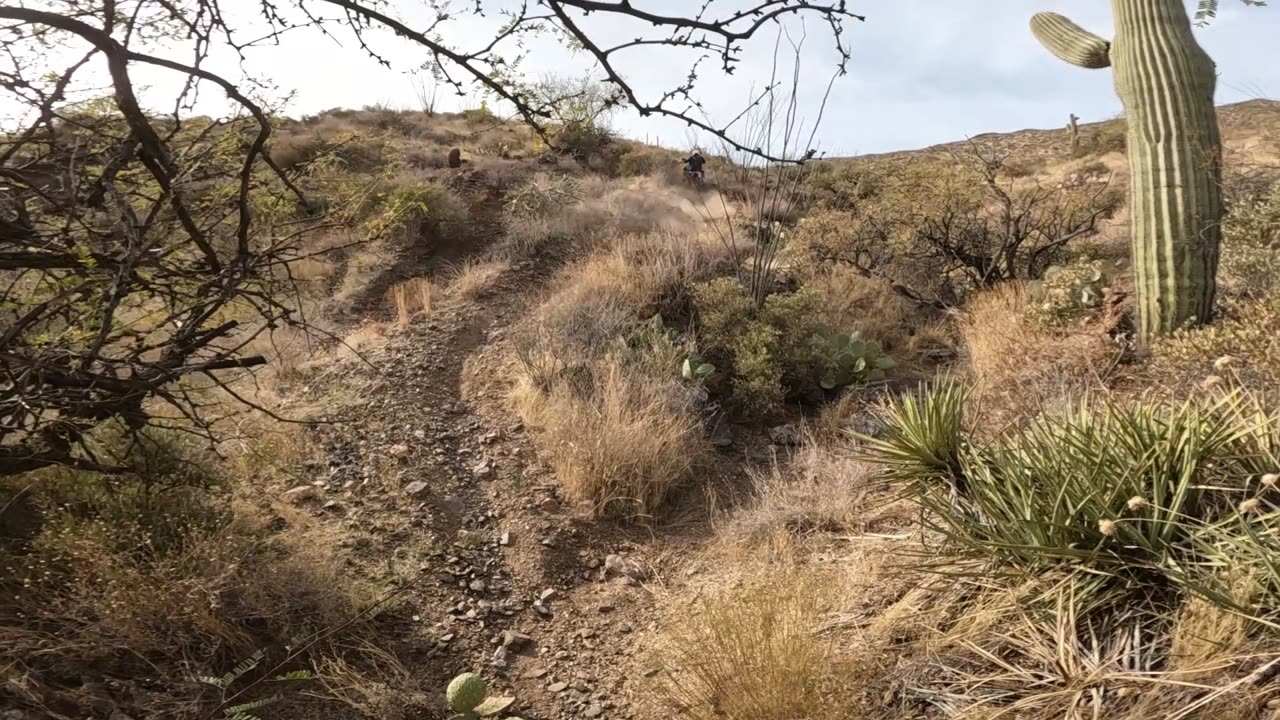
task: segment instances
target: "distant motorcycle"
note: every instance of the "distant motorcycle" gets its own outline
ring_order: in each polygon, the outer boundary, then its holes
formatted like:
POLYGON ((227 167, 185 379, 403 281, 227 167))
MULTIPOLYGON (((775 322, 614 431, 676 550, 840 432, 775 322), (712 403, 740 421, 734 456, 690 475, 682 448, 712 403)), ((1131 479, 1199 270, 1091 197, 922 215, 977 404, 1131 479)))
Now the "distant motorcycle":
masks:
POLYGON ((687 169, 683 171, 686 184, 697 190, 702 190, 705 185, 705 171, 699 170, 695 171, 687 169))

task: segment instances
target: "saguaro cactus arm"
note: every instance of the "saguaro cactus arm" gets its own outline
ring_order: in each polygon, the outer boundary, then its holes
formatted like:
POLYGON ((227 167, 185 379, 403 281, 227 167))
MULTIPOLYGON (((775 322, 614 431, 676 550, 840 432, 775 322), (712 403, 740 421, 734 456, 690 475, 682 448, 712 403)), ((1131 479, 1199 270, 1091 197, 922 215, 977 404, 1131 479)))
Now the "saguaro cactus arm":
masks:
POLYGON ((1109 67, 1111 63, 1110 52, 1110 43, 1104 39, 1083 29, 1064 16, 1050 12, 1042 12, 1034 15, 1031 21, 1031 29, 1036 38, 1051 52, 1060 59, 1077 66, 1092 69, 1099 69, 1109 67))
POLYGON ((1083 30, 1065 17, 1051 13, 1038 13, 1031 21, 1032 32, 1053 54, 1072 64, 1088 68, 1113 67, 1116 92, 1124 105, 1127 131, 1126 147, 1131 174, 1130 232, 1138 311, 1137 331, 1143 342, 1190 324, 1210 321, 1214 303, 1222 205, 1220 182, 1221 144, 1214 104, 1215 68, 1195 39, 1184 0, 1111 0, 1116 34, 1111 43, 1083 30))

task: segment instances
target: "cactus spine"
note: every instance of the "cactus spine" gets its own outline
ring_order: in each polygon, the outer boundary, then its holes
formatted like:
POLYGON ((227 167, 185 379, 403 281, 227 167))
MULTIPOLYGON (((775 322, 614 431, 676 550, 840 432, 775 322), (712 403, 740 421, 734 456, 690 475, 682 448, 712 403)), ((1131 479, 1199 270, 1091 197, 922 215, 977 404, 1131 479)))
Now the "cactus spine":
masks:
POLYGON ((1085 68, 1113 67, 1116 90, 1124 106, 1127 120, 1127 149, 1131 172, 1132 262, 1136 278, 1140 338, 1144 341, 1187 324, 1211 320, 1215 293, 1222 208, 1221 187, 1221 142, 1213 98, 1216 80, 1215 65, 1195 40, 1183 0, 1112 0, 1117 37, 1110 43, 1054 13, 1038 13, 1031 21, 1032 32, 1058 58, 1085 68))

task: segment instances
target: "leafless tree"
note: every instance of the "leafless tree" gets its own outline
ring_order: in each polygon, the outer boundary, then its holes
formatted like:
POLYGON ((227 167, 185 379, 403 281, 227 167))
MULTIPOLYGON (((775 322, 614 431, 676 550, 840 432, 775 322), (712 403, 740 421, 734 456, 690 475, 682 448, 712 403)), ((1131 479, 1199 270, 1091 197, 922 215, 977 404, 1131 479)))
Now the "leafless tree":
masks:
POLYGON ((950 162, 902 165, 880 170, 871 183, 875 190, 841 214, 848 220, 826 241, 810 246, 817 259, 847 264, 865 275, 888 279, 899 294, 922 304, 946 308, 957 295, 956 286, 981 288, 1016 279, 1035 279, 1062 256, 1069 243, 1094 235, 1120 204, 1121 196, 1109 183, 1109 173, 1080 173, 1059 184, 1015 178, 1005 171, 1009 154, 972 142, 964 149, 949 153, 950 162))
POLYGON ((529 36, 552 34, 583 53, 617 101, 647 116, 678 119, 747 153, 775 160, 765 149, 740 143, 702 112, 695 95, 704 62, 732 74, 753 37, 793 16, 818 18, 830 29, 840 71, 850 57, 842 36, 845 21, 861 18, 846 9, 844 0, 750 0, 725 9, 719 0, 703 0, 678 11, 650 10, 631 0, 468 0, 455 10, 443 1, 427 0, 427 20, 408 20, 380 0, 261 0, 250 18, 215 0, 39 0, 0 6, 0 88, 28 110, 22 126, 3 130, 0 145, 0 475, 61 463, 105 471, 122 469, 95 456, 86 438, 98 424, 115 418, 133 430, 170 422, 209 433, 213 421, 201 393, 212 386, 235 395, 227 373, 245 372, 267 360, 249 350, 253 341, 282 324, 303 322, 284 297, 300 234, 331 221, 308 203, 295 180, 270 159, 272 119, 247 80, 233 81, 211 69, 216 50, 232 50, 250 70, 250 48, 269 43, 287 45, 299 29, 351 38, 379 62, 378 44, 391 34, 415 43, 444 85, 464 94, 469 85, 500 99, 545 139, 554 108, 524 80, 520 68, 529 36), (626 62, 661 51, 688 54, 692 68, 680 81, 650 99, 628 81, 626 62), (148 109, 138 92, 137 69, 171 72, 183 82, 164 112, 148 109), (454 43, 450 22, 459 15, 502 15, 490 36, 454 43), (200 92, 224 93, 239 111, 221 120, 189 117, 200 92), (598 42, 594 19, 634 23, 636 35, 616 45, 598 42), (70 52, 80 53, 63 68, 50 63, 70 52), (94 88, 94 73, 104 70, 107 87, 94 88))

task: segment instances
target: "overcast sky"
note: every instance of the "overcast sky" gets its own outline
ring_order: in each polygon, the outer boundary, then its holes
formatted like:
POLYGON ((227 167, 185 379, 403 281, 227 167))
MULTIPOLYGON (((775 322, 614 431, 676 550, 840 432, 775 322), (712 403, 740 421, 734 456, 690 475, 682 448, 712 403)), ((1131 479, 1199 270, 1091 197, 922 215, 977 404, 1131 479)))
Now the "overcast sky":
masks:
MULTIPOLYGON (((1088 122, 1113 117, 1121 113, 1109 70, 1083 70, 1058 61, 1036 43, 1027 26, 1035 10, 1058 10, 1102 36, 1111 36, 1110 4, 1104 0, 849 0, 849 8, 867 16, 866 23, 849 22, 843 39, 853 53, 848 75, 837 81, 818 138, 830 154, 855 154, 921 147, 985 132, 1062 126, 1072 111, 1088 122)), ((356 107, 379 102, 413 109, 417 103, 405 72, 426 59, 418 47, 390 36, 376 37, 378 49, 394 66, 384 69, 345 37, 341 45, 312 31, 301 31, 275 46, 250 51, 248 64, 256 75, 272 80, 280 92, 295 92, 286 110, 296 115, 334 107, 356 107)), ((1280 7, 1249 8, 1234 0, 1223 0, 1221 16, 1209 27, 1196 31, 1221 73, 1217 97, 1220 104, 1258 97, 1280 98, 1280 7)), ((741 110, 751 85, 767 80, 771 38, 766 37, 750 46, 744 67, 728 80, 714 71, 703 74, 700 96, 712 117, 723 120, 741 110)), ((642 91, 659 92, 687 72, 689 57, 647 48, 623 57, 621 67, 642 91)), ((835 57, 824 29, 811 21, 804 59, 804 113, 813 118, 835 57)), ((548 39, 531 43, 527 71, 567 74, 586 71, 590 63, 548 39)), ((613 122, 625 135, 679 146, 687 143, 684 127, 622 113, 613 122)), ((468 47, 480 43, 495 21, 466 17, 451 27, 449 41, 468 47)), ((632 0, 635 5, 667 12, 688 12, 702 0, 632 0)), ((592 31, 608 39, 634 37, 637 27, 593 20, 592 31)), ((389 0, 403 18, 416 19, 422 0, 389 0)), ((226 7, 251 17, 258 0, 225 0, 226 7)), ((459 101, 442 92, 442 106, 456 105, 459 101)), ((487 6, 509 4, 509 0, 484 0, 487 6)), ((454 0, 459 10, 471 1, 454 0)))

